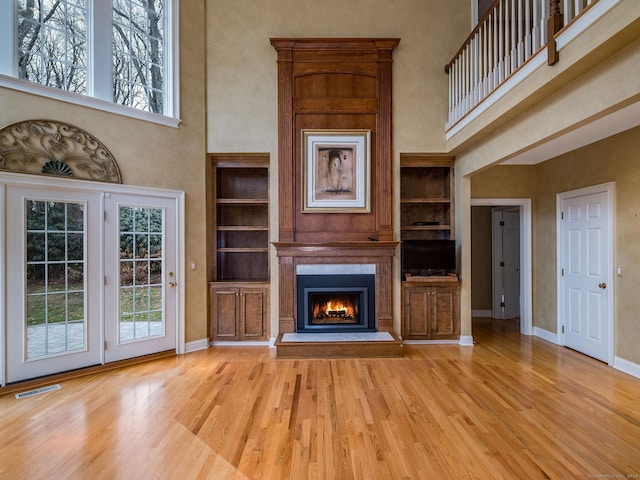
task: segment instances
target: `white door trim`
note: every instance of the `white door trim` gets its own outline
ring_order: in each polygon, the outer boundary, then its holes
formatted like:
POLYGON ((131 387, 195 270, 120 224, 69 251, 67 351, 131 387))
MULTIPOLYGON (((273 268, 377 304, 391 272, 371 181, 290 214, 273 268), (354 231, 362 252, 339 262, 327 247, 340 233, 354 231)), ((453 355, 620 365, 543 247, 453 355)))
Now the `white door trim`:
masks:
POLYGON ((607 362, 609 366, 614 366, 615 354, 615 343, 614 339, 615 329, 615 285, 613 271, 614 267, 615 231, 615 223, 614 219, 615 209, 615 182, 609 182, 602 184, 596 185, 556 194, 556 231, 557 237, 556 244, 557 252, 556 279, 557 289, 557 337, 560 345, 565 346, 565 337, 562 331, 564 304, 562 268, 563 260, 562 212, 565 200, 576 197, 601 193, 606 193, 609 207, 608 216, 607 235, 610 248, 607 255, 610 268, 608 285, 610 301, 608 307, 609 322, 608 329, 609 340, 608 345, 608 357, 607 362))
POLYGON ((519 207, 520 215, 520 249, 521 253, 520 262, 520 278, 521 300, 520 305, 521 333, 525 335, 533 335, 532 304, 532 211, 530 198, 498 198, 476 199, 471 198, 471 207, 476 206, 515 206, 519 207))
POLYGON ((2 198, 0 206, 0 298, 2 307, 0 307, 0 386, 4 386, 6 382, 6 326, 5 277, 6 268, 5 257, 4 226, 6 218, 4 208, 6 198, 5 185, 12 185, 24 187, 45 187, 52 190, 68 190, 118 193, 136 195, 161 197, 173 199, 176 203, 177 211, 178 243, 177 248, 178 256, 176 269, 181 280, 177 285, 178 295, 176 325, 176 354, 185 354, 185 216, 185 193, 181 191, 149 187, 145 187, 62 178, 6 172, 0 172, 0 194, 2 198))

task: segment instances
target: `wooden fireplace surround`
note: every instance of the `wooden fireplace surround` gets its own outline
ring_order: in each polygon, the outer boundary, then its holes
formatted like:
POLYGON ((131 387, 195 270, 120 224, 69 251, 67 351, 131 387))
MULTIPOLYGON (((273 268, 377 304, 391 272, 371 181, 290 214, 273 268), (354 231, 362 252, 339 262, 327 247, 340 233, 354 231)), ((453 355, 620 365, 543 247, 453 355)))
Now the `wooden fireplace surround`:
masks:
POLYGON ((275 38, 270 40, 278 55, 278 134, 279 242, 274 243, 279 260, 279 333, 295 332, 295 277, 297 264, 376 264, 376 326, 379 331, 392 331, 393 294, 392 265, 398 242, 393 242, 392 201, 392 53, 401 40, 393 38, 372 39, 288 38, 275 38), (361 213, 327 212, 302 212, 302 134, 303 129, 342 131, 352 129, 370 131, 370 211, 361 213))

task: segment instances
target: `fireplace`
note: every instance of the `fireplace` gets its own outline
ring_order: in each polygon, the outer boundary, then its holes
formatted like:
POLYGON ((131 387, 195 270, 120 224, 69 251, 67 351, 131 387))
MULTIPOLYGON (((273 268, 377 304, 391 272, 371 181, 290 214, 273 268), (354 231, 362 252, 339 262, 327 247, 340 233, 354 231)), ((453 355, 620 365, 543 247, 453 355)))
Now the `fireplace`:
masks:
POLYGON ((319 274, 298 274, 296 278, 297 303, 297 312, 296 331, 308 333, 313 332, 363 332, 376 331, 375 310, 375 274, 319 274))

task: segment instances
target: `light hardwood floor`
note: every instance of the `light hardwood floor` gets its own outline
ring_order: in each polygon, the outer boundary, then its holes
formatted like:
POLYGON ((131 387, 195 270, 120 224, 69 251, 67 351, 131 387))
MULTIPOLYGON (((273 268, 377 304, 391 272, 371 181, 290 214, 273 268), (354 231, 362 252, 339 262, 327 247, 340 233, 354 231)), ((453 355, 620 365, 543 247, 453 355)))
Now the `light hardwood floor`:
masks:
POLYGON ((7 479, 306 479, 417 479, 640 478, 640 381, 585 356, 532 337, 519 336, 516 323, 483 319, 474 321, 475 346, 435 345, 406 345, 404 358, 309 360, 276 359, 267 347, 222 347, 61 382, 62 389, 18 400, 12 395, 0 396, 0 478, 7 479))

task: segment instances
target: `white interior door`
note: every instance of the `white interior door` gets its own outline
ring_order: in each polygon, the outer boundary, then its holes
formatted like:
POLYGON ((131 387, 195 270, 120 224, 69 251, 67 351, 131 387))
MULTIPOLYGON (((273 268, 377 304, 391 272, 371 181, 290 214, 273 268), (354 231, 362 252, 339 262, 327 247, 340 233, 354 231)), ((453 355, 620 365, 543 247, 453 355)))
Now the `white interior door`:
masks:
POLYGON ((100 193, 76 192, 46 188, 15 186, 7 186, 5 216, 6 228, 5 261, 6 307, 6 322, 7 382, 13 382, 102 363, 101 303, 102 281, 100 264, 90 260, 100 257, 102 225, 101 218, 102 206, 100 193))
POLYGON ((504 301, 504 318, 515 318, 520 316, 520 220, 518 211, 504 211, 502 217, 504 225, 502 230, 503 238, 502 244, 503 258, 503 273, 502 277, 503 281, 504 301))
POLYGON ((612 312, 613 295, 611 282, 612 266, 612 198, 610 189, 595 188, 561 194, 559 204, 561 209, 559 226, 560 244, 559 258, 561 307, 561 323, 560 327, 564 345, 606 362, 610 362, 613 317, 612 312))
POLYGON ((178 235, 176 198, 170 198, 117 194, 111 194, 105 196, 105 263, 106 267, 105 286, 105 361, 109 362, 163 351, 176 349, 177 295, 177 253, 178 235))
POLYGON ((492 290, 493 302, 493 318, 511 319, 520 316, 520 276, 520 215, 518 211, 499 209, 494 209, 492 218, 493 244, 493 286, 492 290))

